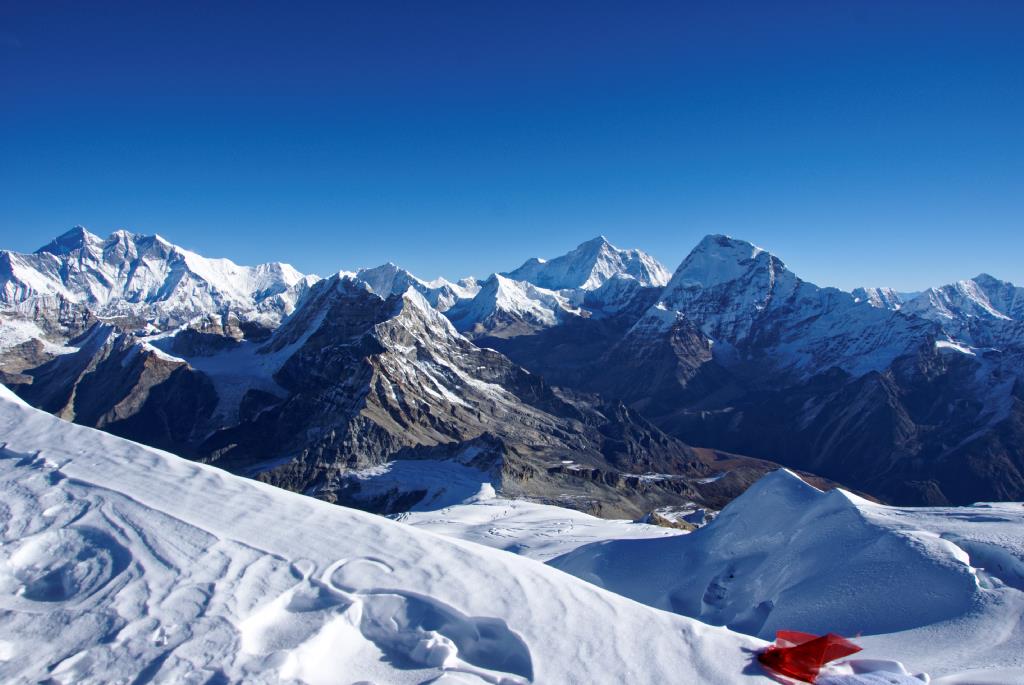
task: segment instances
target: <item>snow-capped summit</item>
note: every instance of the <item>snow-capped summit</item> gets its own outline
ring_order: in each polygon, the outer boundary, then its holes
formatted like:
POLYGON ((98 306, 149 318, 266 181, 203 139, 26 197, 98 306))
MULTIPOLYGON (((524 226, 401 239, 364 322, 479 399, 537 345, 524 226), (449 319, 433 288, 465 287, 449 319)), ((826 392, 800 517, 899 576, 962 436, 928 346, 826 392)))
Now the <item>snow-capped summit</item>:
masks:
POLYGON ((410 272, 389 262, 377 267, 360 269, 354 276, 368 284, 371 290, 382 298, 386 298, 393 294, 404 293, 409 287, 413 288, 426 298, 429 303, 439 311, 446 311, 460 300, 473 298, 480 289, 474 278, 466 278, 454 283, 442 278, 431 281, 425 281, 415 276, 410 272))
POLYGON ((550 260, 532 258, 516 269, 503 275, 515 280, 526 281, 540 287, 552 290, 579 289, 596 290, 616 274, 624 274, 636 279, 641 285, 648 287, 662 286, 670 280, 667 270, 655 259, 642 251, 633 249, 620 249, 611 244, 604 236, 599 236, 580 245, 565 255, 550 260))
POLYGON ((900 310, 906 314, 915 315, 937 323, 952 340, 965 344, 985 347, 1024 344, 1024 289, 986 274, 980 274, 974 278, 927 290, 906 302, 900 310))
POLYGON ((56 255, 65 255, 73 251, 88 247, 95 248, 101 247, 104 242, 102 238, 93 234, 81 226, 76 226, 55 239, 46 245, 36 250, 37 254, 45 252, 56 255))
POLYGON ((565 295, 521 280, 516 280, 500 274, 495 274, 483 283, 473 299, 460 301, 446 313, 459 330, 505 337, 556 325, 569 316, 582 316, 582 311, 575 307, 565 295))
POLYGON ((704 237, 685 259, 672 277, 670 284, 676 288, 685 287, 709 288, 737 280, 755 271, 767 278, 767 285, 773 285, 775 271, 786 271, 785 265, 770 253, 752 243, 725 235, 713 234, 704 237))
POLYGON ((1024 288, 1020 288, 1009 282, 999 280, 987 274, 981 274, 974 278, 935 288, 930 288, 906 303, 906 311, 937 321, 974 318, 1004 320, 1024 318, 1024 288))
POLYGON ((99 316, 137 317, 173 325, 201 314, 225 314, 229 312, 261 318, 275 319, 290 311, 297 299, 316 277, 305 276, 289 265, 275 262, 252 267, 240 266, 227 259, 211 259, 174 245, 157 235, 140 235, 121 230, 113 233, 105 240, 77 226, 31 254, 0 251, 0 304, 11 307, 35 298, 56 298, 85 306, 99 316))
POLYGON ((866 303, 873 307, 892 310, 899 310, 905 301, 904 295, 890 288, 880 287, 860 287, 854 289, 851 293, 857 301, 866 303))
POLYGON ((749 242, 722 235, 710 235, 702 239, 681 264, 662 293, 660 300, 663 309, 680 312, 696 324, 711 338, 736 344, 750 336, 755 319, 772 306, 778 305, 793 296, 802 283, 777 257, 749 242))
POLYGON ((797 277, 779 258, 752 243, 723 235, 707 235, 682 262, 651 311, 650 321, 665 319, 666 312, 679 314, 699 329, 716 347, 725 363, 762 358, 758 366, 761 370, 791 371, 805 377, 835 367, 856 375, 885 368, 892 360, 922 344, 922 328, 931 328, 926 322, 914 321, 891 310, 860 306, 852 294, 808 283, 797 277))

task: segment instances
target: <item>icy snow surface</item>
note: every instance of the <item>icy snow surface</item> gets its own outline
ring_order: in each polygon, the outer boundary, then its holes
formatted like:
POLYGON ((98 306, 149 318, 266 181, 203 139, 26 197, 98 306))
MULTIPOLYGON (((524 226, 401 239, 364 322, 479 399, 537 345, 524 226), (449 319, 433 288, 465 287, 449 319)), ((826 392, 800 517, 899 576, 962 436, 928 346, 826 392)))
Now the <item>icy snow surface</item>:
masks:
POLYGON ((55 418, 21 404, 9 391, 0 387, 0 502, 0 681, 20 683, 207 682, 406 683, 702 683, 770 682, 750 660, 761 641, 631 602, 523 557, 433 535, 427 531, 269 487, 55 418))
MULTIPOLYGON (((647 604, 762 637, 771 637, 778 628, 856 636, 866 658, 899 659, 912 669, 943 675, 988 669, 1011 669, 1018 683, 1024 683, 1024 506, 1020 503, 979 504, 955 508, 897 508, 875 504, 840 490, 823 493, 784 469, 766 476, 725 508, 713 522, 692 534, 660 540, 613 541, 582 547, 551 562, 554 566, 647 604)), ((954 682, 989 682, 966 675, 954 682)))
POLYGON ((546 561, 589 543, 619 539, 656 538, 669 537, 682 534, 681 530, 623 520, 603 519, 565 508, 527 501, 477 497, 472 502, 461 503, 434 510, 410 512, 396 515, 395 519, 422 529, 512 552, 534 559, 546 561))

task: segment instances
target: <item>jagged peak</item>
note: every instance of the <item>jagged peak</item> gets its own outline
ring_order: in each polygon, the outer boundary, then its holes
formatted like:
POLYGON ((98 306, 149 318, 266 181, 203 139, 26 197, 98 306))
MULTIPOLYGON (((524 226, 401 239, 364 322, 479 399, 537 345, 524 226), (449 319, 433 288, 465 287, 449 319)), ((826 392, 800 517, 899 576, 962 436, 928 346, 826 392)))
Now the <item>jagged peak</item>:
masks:
POLYGON ((85 227, 78 225, 55 238, 51 242, 36 250, 36 254, 47 253, 58 255, 65 255, 81 248, 100 245, 103 241, 97 236, 88 231, 85 227))
POLYGON ((857 303, 865 303, 876 308, 894 310, 899 310, 905 301, 904 296, 891 288, 885 287, 869 287, 859 287, 852 290, 851 293, 857 303))
POLYGON ((481 285, 480 293, 486 293, 487 295, 500 296, 504 294, 523 293, 531 293, 553 298, 560 297, 556 291, 539 286, 528 281, 515 279, 504 274, 494 273, 481 285))
POLYGON ((323 281, 327 287, 332 288, 339 292, 368 292, 373 293, 372 289, 366 282, 362 280, 354 273, 343 270, 339 271, 323 281))
MULTIPOLYGON (((435 334, 442 331, 449 337, 457 337, 459 334, 448 318, 434 307, 430 303, 415 287, 410 285, 402 294, 391 295, 394 302, 394 307, 389 318, 382 323, 394 322, 404 320, 403 328, 408 332, 409 328, 408 321, 413 320, 435 334)), ((419 328, 414 324, 413 328, 419 328)))
POLYGON ((381 297, 386 298, 394 294, 399 294, 411 285, 418 285, 422 287, 428 287, 423 281, 407 270, 390 261, 375 267, 359 269, 355 275, 369 285, 370 289, 381 297))
POLYGON ((750 241, 743 239, 734 237, 728 234, 718 233, 713 233, 704 235, 694 250, 710 248, 736 248, 749 249, 755 252, 765 252, 766 250, 750 241))
POLYGON ((374 267, 368 267, 360 268, 356 273, 370 273, 374 272, 389 273, 399 273, 397 272, 409 273, 409 272, 390 261, 384 263, 374 267))
POLYGON ((983 272, 969 280, 971 280, 980 285, 985 286, 998 286, 1007 287, 1005 286, 1016 287, 1012 282, 1001 279, 984 272, 983 272))
POLYGON ((431 312, 436 313, 430 304, 416 288, 409 286, 401 295, 402 305, 412 306, 423 312, 431 312))
POLYGON ((599 234, 599 235, 578 245, 574 251, 595 250, 605 249, 618 250, 603 234, 599 234))
POLYGON ((577 289, 592 290, 599 288, 616 273, 626 273, 636 278, 644 285, 661 286, 668 282, 668 273, 662 265, 649 255, 638 250, 625 250, 613 246, 603 234, 582 243, 564 255, 548 260, 533 257, 514 270, 503 274, 515 280, 529 282, 537 286, 551 290, 577 289))
POLYGON ((763 254, 772 255, 767 250, 749 241, 732 237, 726 234, 709 234, 704 237, 694 248, 688 257, 709 253, 726 256, 744 261, 754 259, 763 254))

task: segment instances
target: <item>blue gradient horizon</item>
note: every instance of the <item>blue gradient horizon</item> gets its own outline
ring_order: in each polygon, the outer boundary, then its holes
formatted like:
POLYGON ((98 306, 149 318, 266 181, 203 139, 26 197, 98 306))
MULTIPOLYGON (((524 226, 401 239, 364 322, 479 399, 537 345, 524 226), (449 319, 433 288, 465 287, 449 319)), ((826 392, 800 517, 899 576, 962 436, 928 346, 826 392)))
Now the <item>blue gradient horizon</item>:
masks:
POLYGON ((531 256, 553 257, 600 233, 620 247, 644 248, 673 270, 705 233, 727 233, 770 249, 807 281, 846 288, 878 284, 913 291, 986 272, 1024 285, 1024 2, 364 3, 149 3, 5 3, 0 19, 0 247, 30 252, 77 223, 103 236, 118 228, 160 235, 191 250, 248 264, 276 259, 318 274, 393 261, 424 278, 478 276, 513 268, 531 256))

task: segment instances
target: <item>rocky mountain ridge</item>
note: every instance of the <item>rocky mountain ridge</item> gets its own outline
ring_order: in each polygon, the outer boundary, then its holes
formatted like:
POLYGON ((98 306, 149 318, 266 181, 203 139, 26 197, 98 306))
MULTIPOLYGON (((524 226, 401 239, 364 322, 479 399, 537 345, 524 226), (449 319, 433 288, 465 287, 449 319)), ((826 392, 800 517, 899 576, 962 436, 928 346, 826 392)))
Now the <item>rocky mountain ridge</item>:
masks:
POLYGON ((722 234, 704 237, 672 275, 639 250, 619 250, 602 237, 582 244, 562 258, 530 260, 518 269, 478 281, 425 281, 392 264, 337 274, 321 282, 279 265, 241 268, 226 260, 207 260, 158 238, 117 233, 105 240, 76 229, 31 255, 1 253, 0 374, 30 402, 63 416, 165 447, 327 498, 355 497, 352 474, 375 468, 396 457, 457 459, 506 470, 506 487, 539 497, 570 495, 624 512, 665 497, 703 496, 687 483, 715 466, 694 454, 746 454, 819 473, 893 502, 938 504, 1024 496, 1023 289, 985 275, 911 296, 876 287, 849 293, 804 282, 769 251, 722 234), (649 486, 677 493, 636 495, 649 486), (632 489, 626 494, 600 490, 608 485, 632 489), (671 477, 635 480, 647 472, 671 477))

